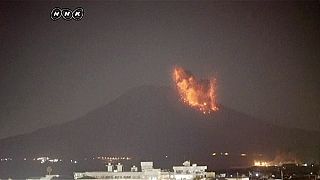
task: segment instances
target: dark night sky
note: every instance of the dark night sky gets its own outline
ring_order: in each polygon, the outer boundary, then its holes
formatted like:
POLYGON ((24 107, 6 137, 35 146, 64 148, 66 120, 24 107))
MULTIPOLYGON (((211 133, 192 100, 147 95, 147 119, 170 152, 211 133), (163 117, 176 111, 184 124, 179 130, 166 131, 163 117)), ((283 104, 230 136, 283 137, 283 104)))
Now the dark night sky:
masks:
POLYGON ((189 2, 87 2, 18 2, 0 3, 0 128, 0 138, 32 131, 38 128, 75 119, 93 109, 109 102, 130 88, 144 84, 167 85, 171 83, 170 70, 175 65, 180 65, 203 78, 213 74, 217 76, 219 86, 218 93, 220 103, 263 120, 280 125, 315 130, 320 130, 320 2, 246 2, 204 2, 189 2), (73 8, 80 6, 85 9, 85 17, 80 21, 50 21, 50 10, 55 6, 73 8))

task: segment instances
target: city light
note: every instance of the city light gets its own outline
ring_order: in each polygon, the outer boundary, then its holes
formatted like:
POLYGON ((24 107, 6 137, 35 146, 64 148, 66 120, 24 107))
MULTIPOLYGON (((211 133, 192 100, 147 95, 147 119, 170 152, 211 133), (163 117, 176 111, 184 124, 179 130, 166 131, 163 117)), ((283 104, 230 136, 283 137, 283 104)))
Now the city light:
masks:
POLYGON ((272 165, 268 162, 264 161, 254 161, 254 166, 267 166, 265 167, 270 166, 272 165))

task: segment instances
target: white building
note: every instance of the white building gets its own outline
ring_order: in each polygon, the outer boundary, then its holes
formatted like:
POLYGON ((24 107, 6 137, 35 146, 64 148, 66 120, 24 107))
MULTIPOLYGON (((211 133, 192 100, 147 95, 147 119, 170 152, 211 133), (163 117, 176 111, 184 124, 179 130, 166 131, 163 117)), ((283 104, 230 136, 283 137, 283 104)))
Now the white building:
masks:
POLYGON ((141 162, 141 171, 138 171, 137 167, 133 166, 130 172, 122 172, 122 165, 118 163, 117 167, 121 166, 121 172, 118 167, 116 170, 110 171, 113 166, 109 163, 107 166, 107 171, 93 172, 74 172, 74 179, 93 179, 91 178, 100 179, 107 179, 128 180, 137 179, 160 180, 190 180, 196 178, 204 179, 207 177, 214 177, 214 172, 205 172, 208 166, 197 166, 195 163, 191 166, 189 161, 187 161, 181 166, 173 166, 173 172, 165 171, 160 170, 162 169, 153 169, 153 162, 141 162))
POLYGON ((204 178, 206 177, 206 173, 205 171, 207 170, 207 166, 197 166, 197 164, 190 164, 190 161, 185 161, 183 164, 183 166, 173 166, 174 175, 174 179, 179 180, 189 179, 193 179, 197 177, 198 178, 204 178))

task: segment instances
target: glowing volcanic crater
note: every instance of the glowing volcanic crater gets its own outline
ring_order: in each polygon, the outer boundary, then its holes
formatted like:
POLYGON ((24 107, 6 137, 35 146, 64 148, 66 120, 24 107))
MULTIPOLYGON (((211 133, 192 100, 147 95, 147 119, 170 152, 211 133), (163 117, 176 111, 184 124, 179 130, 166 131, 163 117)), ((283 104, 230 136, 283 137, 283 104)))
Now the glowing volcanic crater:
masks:
POLYGON ((198 80, 191 72, 187 71, 180 67, 175 67, 173 73, 173 79, 176 86, 178 92, 181 98, 185 103, 193 108, 197 109, 203 113, 204 114, 208 114, 212 112, 214 112, 218 110, 217 102, 216 89, 216 79, 214 78, 207 80, 198 80))

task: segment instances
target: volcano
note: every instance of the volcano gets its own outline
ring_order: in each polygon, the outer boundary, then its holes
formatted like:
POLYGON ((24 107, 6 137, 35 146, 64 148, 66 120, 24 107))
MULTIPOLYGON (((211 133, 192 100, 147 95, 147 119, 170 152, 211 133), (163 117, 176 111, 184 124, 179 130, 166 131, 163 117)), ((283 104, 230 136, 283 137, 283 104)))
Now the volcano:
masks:
POLYGON ((290 129, 265 123, 254 118, 219 104, 219 111, 212 114, 202 114, 182 103, 173 88, 150 86, 142 86, 131 89, 113 101, 93 111, 78 119, 62 124, 40 129, 31 133, 0 140, 0 156, 23 157, 49 156, 54 157, 83 157, 97 155, 129 156, 138 161, 143 160, 152 160, 163 166, 170 166, 174 164, 179 164, 185 160, 207 164, 211 168, 237 166, 254 161, 248 155, 253 154, 261 154, 265 157, 271 157, 279 151, 294 152, 298 157, 306 159, 316 159, 319 151, 319 132, 312 132, 296 129, 290 129), (215 152, 220 156, 220 152, 228 152, 228 157, 221 158, 211 155, 215 152), (247 153, 247 157, 239 157, 240 153, 247 153))

